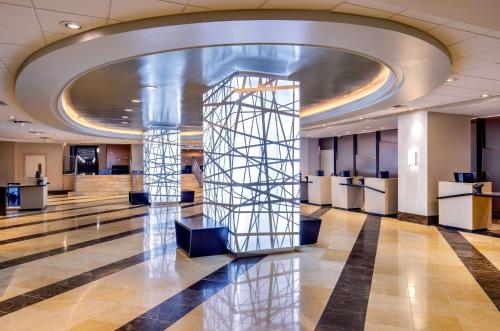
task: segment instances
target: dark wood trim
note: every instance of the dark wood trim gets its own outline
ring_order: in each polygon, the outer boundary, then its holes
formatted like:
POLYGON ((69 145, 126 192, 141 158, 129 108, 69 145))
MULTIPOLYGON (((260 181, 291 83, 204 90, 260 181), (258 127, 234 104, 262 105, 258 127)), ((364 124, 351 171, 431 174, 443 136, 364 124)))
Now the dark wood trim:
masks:
POLYGON ((486 146, 486 140, 485 119, 483 118, 477 118, 476 121, 476 170, 477 172, 476 177, 478 182, 486 180, 485 179, 483 168, 483 150, 486 146))
POLYGON ((334 175, 337 175, 337 167, 338 149, 338 137, 334 137, 333 144, 333 159, 334 157, 333 164, 333 171, 334 175))
POLYGON ((353 137, 353 176, 357 176, 356 158, 357 154, 357 134, 354 134, 353 137))
POLYGON ((375 134, 375 150, 376 156, 375 154, 376 160, 376 165, 375 174, 377 178, 380 170, 380 149, 381 133, 380 131, 376 131, 375 134))
POLYGON ((414 223, 426 225, 435 225, 439 224, 439 220, 438 215, 435 215, 427 216, 415 214, 402 212, 398 211, 397 216, 398 220, 414 223))

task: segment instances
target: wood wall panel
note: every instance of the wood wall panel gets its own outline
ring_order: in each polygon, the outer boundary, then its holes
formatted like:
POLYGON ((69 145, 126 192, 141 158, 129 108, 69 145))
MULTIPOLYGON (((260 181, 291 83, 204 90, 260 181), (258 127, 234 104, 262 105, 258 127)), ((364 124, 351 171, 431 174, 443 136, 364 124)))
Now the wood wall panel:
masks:
POLYGON ((379 146, 379 170, 382 171, 386 170, 390 172, 390 177, 398 177, 398 152, 397 129, 393 130, 389 130, 381 131, 381 136, 379 146))
POLYGON ((361 176, 376 177, 376 136, 375 132, 370 132, 372 133, 360 134, 357 137, 357 150, 356 161, 357 175, 361 176))
POLYGON ((338 149, 337 154, 337 173, 344 170, 348 170, 351 171, 351 175, 354 175, 353 152, 353 142, 354 136, 352 135, 346 136, 338 137, 338 141, 337 145, 338 149))

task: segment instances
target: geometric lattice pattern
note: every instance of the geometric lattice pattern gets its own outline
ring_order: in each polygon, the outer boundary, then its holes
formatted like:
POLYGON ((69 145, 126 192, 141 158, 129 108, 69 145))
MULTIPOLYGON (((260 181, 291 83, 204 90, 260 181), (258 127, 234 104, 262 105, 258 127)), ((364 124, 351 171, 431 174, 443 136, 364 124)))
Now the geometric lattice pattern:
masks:
POLYGON ((149 192, 152 203, 176 202, 180 201, 180 172, 181 170, 179 130, 150 129, 145 132, 143 137, 144 149, 144 191, 149 192))
POLYGON ((234 254, 266 250, 278 250, 298 246, 299 220, 299 123, 300 91, 298 82, 266 77, 251 76, 237 73, 224 80, 204 94, 203 116, 204 120, 204 183, 203 194, 205 215, 221 222, 229 228, 229 238, 228 247, 234 254))

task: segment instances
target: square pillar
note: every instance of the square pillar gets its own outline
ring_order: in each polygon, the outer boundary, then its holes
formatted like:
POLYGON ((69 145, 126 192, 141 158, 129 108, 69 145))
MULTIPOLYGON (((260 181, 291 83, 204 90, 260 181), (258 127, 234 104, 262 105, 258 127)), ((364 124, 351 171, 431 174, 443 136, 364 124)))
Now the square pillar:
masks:
POLYGON ((420 111, 402 115, 398 119, 398 218, 408 221, 430 225, 438 223, 438 181, 454 181, 453 172, 470 172, 471 164, 471 124, 469 116, 420 111))
POLYGON ((299 113, 299 86, 298 82, 266 77, 251 76, 244 74, 235 74, 224 80, 205 93, 203 110, 204 124, 204 214, 230 228, 228 247, 235 254, 266 252, 289 250, 299 244, 299 176, 300 172, 299 113))

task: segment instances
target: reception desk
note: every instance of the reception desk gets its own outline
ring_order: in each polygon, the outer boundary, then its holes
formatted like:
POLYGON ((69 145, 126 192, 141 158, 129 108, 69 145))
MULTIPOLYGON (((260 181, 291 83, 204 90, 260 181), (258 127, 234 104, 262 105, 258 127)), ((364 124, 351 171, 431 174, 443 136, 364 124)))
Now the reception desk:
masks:
POLYGON ((309 204, 322 205, 331 205, 331 191, 330 187, 331 177, 329 176, 308 176, 309 181, 308 186, 308 198, 309 204))
POLYGON ((354 210, 361 209, 363 202, 363 187, 359 181, 359 177, 347 177, 331 176, 331 184, 332 206, 339 209, 350 210, 354 210), (350 182, 352 178, 352 184, 350 182))
POLYGON ((445 226, 472 231, 486 229, 491 225, 492 217, 492 198, 499 198, 500 195, 491 192, 492 188, 491 182, 474 183, 467 183, 440 181, 438 194, 439 208, 439 224, 445 226), (483 184, 482 193, 474 193, 474 184, 483 184))
POLYGON ((20 191, 20 210, 38 210, 43 209, 47 206, 48 202, 48 186, 47 177, 43 177, 41 178, 22 178, 19 185, 20 191))
POLYGON ((393 215, 397 214, 398 210, 398 178, 375 178, 365 177, 364 190, 364 210, 366 213, 384 216, 393 215))

